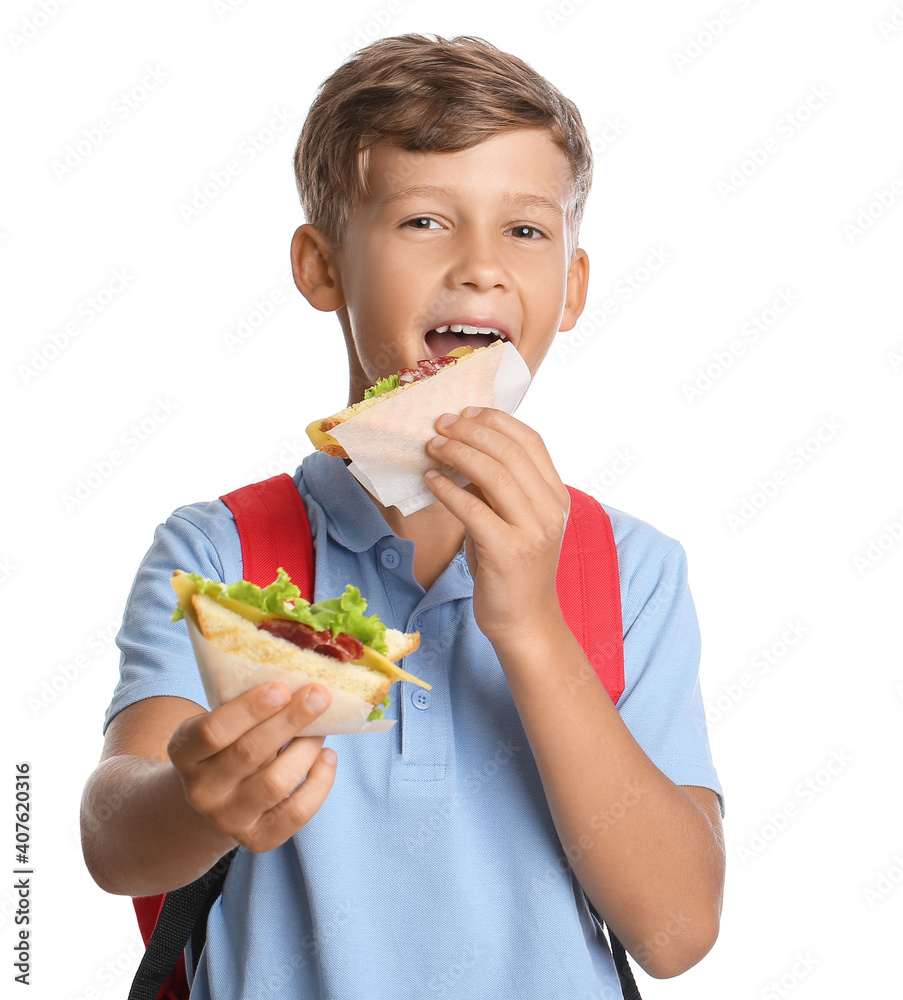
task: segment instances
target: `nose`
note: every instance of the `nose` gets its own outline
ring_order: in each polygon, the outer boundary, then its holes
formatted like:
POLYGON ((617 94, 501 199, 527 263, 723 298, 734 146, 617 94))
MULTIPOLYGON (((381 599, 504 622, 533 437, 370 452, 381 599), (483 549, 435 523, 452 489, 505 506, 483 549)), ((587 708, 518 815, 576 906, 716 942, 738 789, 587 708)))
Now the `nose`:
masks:
POLYGON ((493 233, 474 227, 460 233, 455 245, 453 256, 448 273, 449 284, 453 287, 467 286, 475 290, 488 290, 494 288, 504 288, 507 284, 507 276, 498 239, 493 233))

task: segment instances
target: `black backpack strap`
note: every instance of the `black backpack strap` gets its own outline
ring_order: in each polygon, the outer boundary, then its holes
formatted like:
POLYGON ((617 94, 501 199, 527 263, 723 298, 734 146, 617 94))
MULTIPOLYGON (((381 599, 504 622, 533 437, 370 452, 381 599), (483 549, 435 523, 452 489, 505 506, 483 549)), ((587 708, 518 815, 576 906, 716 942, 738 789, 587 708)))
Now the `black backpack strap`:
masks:
POLYGON ((196 962, 205 941, 207 916, 215 900, 221 893, 229 867, 238 848, 235 848, 222 858, 206 873, 190 884, 178 889, 168 892, 153 932, 132 984, 127 1000, 157 1000, 159 992, 176 965, 187 944, 191 941, 193 958, 196 962))
POLYGON ((624 1000, 642 1000, 631 969, 625 947, 616 936, 609 925, 608 926, 584 893, 584 898, 593 916, 601 928, 607 931, 612 955, 618 976, 624 1000))
POLYGON ((632 972, 624 946, 608 926, 608 933, 612 954, 618 975, 624 1000, 642 1000, 632 972))

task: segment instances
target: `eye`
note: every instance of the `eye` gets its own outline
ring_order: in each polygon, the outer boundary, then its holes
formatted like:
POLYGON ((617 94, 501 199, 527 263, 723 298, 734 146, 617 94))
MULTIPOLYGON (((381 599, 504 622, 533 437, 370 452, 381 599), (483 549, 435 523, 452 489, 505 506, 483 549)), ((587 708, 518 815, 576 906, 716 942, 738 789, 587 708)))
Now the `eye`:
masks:
POLYGON ((522 224, 513 227, 507 231, 519 239, 530 240, 544 237, 544 233, 535 227, 530 225, 522 224))
POLYGON ((429 217, 419 217, 407 221, 404 225, 411 228, 424 231, 433 228, 442 228, 437 221, 429 217))

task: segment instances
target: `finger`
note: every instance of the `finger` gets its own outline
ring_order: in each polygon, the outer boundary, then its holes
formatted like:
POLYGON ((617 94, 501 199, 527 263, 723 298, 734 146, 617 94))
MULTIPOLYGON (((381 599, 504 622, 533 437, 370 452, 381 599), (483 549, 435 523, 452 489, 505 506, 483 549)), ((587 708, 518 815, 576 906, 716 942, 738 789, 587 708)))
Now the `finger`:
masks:
POLYGON ((428 489, 466 528, 468 535, 468 564, 472 571, 477 562, 483 567, 486 554, 493 551, 502 552, 504 565, 511 567, 544 554, 557 559, 565 526, 564 512, 556 505, 548 517, 537 517, 529 529, 515 527, 505 522, 481 500, 440 473, 427 473, 425 480, 428 489), (479 554, 476 561, 469 546, 473 542, 479 554))
POLYGON ((205 763, 225 772, 235 779, 247 776, 266 764, 283 747, 327 709, 332 697, 323 684, 310 684, 298 690, 281 710, 241 734, 237 739, 205 763))
MULTIPOLYGON (((196 809, 211 818, 221 829, 240 839, 242 830, 256 819, 264 809, 278 800, 273 787, 265 784, 265 791, 254 795, 255 784, 244 783, 256 777, 260 770, 276 761, 279 750, 291 742, 299 730, 310 724, 323 710, 321 706, 310 706, 310 696, 318 693, 324 696, 324 703, 329 703, 329 692, 323 685, 313 684, 300 689, 280 711, 240 735, 234 742, 213 755, 193 765, 183 766, 181 772, 187 800, 196 809)), ((318 751, 323 737, 309 737, 316 745, 313 752, 318 751)))
POLYGON ((501 528, 501 519, 493 510, 476 495, 460 487, 447 476, 437 470, 430 470, 425 474, 424 481, 426 486, 433 494, 465 527, 473 539, 478 542, 490 537, 501 528))
POLYGON ((325 736, 295 738, 268 763, 246 778, 235 789, 227 806, 235 816, 243 815, 255 820, 292 794, 306 778, 322 749, 325 736))
POLYGON ((507 412, 493 408, 484 408, 468 407, 462 414, 475 420, 486 426, 496 430, 519 443, 536 467, 543 479, 551 487, 565 509, 569 506, 570 499, 542 437, 537 431, 507 412))
POLYGON ((310 768, 304 781, 295 791, 261 816, 252 833, 252 843, 247 845, 251 850, 260 851, 270 850, 284 843, 308 822, 323 805, 333 785, 336 773, 336 754, 331 748, 323 748, 310 768))
POLYGON ((438 425, 444 433, 430 442, 430 452, 443 463, 461 472, 479 487, 491 507, 508 523, 518 526, 532 524, 537 514, 549 514, 561 506, 559 499, 536 465, 531 456, 518 441, 477 419, 471 419, 461 416, 448 423, 440 420, 438 425))
POLYGON ((167 749, 170 758, 177 766, 193 764, 209 758, 221 751, 254 726, 272 716, 287 704, 290 698, 290 693, 284 684, 272 683, 257 686, 229 702, 210 711, 185 720, 174 732, 167 749))
MULTIPOLYGON (((428 443, 428 452, 445 466, 462 474, 477 487, 489 510, 493 511, 505 522, 517 525, 523 525, 530 517, 530 494, 536 492, 537 484, 532 482, 528 471, 524 470, 519 476, 516 464, 509 465, 488 452, 501 453, 504 446, 500 443, 494 448, 484 435, 476 435, 479 441, 456 427, 449 430, 449 435, 456 434, 457 438, 438 436, 428 443)), ((480 510, 479 504, 470 505, 474 514, 480 510)))

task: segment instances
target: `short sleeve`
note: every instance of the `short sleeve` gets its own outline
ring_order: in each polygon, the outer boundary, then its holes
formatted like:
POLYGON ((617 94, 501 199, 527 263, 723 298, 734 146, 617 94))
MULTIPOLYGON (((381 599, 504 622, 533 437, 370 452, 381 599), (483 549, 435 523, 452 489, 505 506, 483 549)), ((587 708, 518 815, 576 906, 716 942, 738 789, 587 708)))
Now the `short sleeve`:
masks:
POLYGON ((688 585, 686 556, 682 546, 644 523, 610 509, 617 544, 621 581, 625 668, 625 689, 617 705, 622 719, 651 761, 676 784, 708 787, 721 796, 722 790, 712 761, 699 682, 700 637, 695 609, 688 585))
POLYGON ((209 708, 184 622, 173 623, 170 618, 176 602, 170 581, 174 569, 198 573, 208 578, 224 580, 240 579, 242 575, 240 545, 234 520, 224 503, 217 501, 180 508, 156 529, 154 540, 139 568, 126 604, 122 625, 116 640, 121 652, 120 678, 104 720, 104 731, 116 714, 132 703, 154 696, 176 696, 190 700, 205 708, 209 708))

